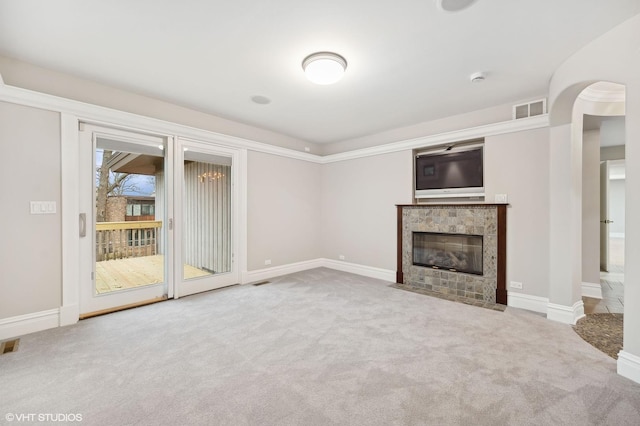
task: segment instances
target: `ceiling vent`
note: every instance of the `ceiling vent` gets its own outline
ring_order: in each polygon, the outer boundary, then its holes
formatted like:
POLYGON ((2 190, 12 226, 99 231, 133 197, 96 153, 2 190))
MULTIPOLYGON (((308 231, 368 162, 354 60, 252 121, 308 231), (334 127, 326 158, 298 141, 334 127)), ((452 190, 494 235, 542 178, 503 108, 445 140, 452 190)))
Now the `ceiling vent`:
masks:
POLYGON ((546 113, 546 99, 543 99, 513 106, 513 119, 519 119, 542 115, 546 113))

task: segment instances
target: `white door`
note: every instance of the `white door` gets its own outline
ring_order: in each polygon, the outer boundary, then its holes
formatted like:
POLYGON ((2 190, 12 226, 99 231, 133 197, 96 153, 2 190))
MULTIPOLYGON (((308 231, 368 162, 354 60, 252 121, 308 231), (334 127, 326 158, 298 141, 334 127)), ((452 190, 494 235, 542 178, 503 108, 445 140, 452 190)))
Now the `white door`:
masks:
POLYGON ((167 156, 171 151, 171 139, 82 124, 79 134, 80 184, 80 208, 82 229, 80 241, 81 248, 80 312, 83 317, 165 299, 171 295, 169 280, 172 254, 169 230, 171 220, 168 199, 170 184, 167 156))
POLYGON ((178 139, 175 162, 175 225, 176 255, 175 279, 176 285, 174 297, 179 297, 239 283, 239 271, 234 256, 234 250, 237 245, 235 214, 238 200, 237 191, 237 152, 202 142, 178 139))
POLYGON ((611 221, 609 218, 609 161, 600 162, 600 267, 601 271, 607 272, 610 270, 609 257, 609 229, 611 221))

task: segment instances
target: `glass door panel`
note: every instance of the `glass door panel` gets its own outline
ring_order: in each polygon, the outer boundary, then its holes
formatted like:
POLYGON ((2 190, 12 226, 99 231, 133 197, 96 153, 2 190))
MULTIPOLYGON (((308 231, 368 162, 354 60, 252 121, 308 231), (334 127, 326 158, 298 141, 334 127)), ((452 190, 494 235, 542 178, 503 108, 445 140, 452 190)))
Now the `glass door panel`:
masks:
POLYGON ((186 151, 184 163, 184 178, 183 182, 184 190, 183 211, 184 225, 184 249, 183 280, 192 279, 204 276, 229 272, 231 268, 231 251, 230 230, 231 208, 231 166, 226 164, 207 162, 188 159, 194 157, 186 151))
POLYGON ((234 200, 232 188, 233 175, 232 156, 217 152, 196 143, 182 143, 179 149, 183 154, 181 165, 182 170, 177 172, 181 177, 181 182, 176 184, 176 188, 181 188, 180 200, 182 220, 181 237, 182 263, 178 266, 181 270, 181 286, 180 295, 217 288, 238 282, 233 260, 233 250, 232 215, 234 200))
POLYGON ((80 153, 81 169, 87 171, 81 175, 81 181, 91 179, 92 184, 81 184, 85 188, 80 196, 81 211, 86 212, 86 228, 94 230, 81 240, 81 244, 84 255, 83 265, 91 265, 91 285, 81 284, 81 312, 86 313, 106 310, 166 296, 167 282, 165 207, 165 152, 166 142, 165 138, 133 134, 116 130, 87 126, 86 130, 80 132, 80 153), (91 170, 87 170, 86 163, 92 164, 91 170))
POLYGON ((156 197, 157 193, 162 193, 164 168, 164 151, 155 146, 151 151, 115 145, 110 141, 98 138, 95 152, 96 160, 96 260, 96 270, 95 289, 97 295, 155 284, 164 283, 165 264, 162 240, 163 223, 162 218, 162 197, 156 197))

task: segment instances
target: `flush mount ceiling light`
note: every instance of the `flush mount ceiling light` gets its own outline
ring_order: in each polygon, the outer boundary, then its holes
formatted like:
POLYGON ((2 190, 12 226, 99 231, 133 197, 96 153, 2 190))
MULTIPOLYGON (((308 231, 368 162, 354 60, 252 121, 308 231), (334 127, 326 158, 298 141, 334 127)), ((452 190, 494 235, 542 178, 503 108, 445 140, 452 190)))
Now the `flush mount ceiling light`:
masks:
POLYGON ((302 62, 302 67, 308 79, 315 84, 326 85, 335 83, 341 79, 347 67, 347 62, 343 57, 335 53, 329 52, 316 52, 306 57, 302 62))

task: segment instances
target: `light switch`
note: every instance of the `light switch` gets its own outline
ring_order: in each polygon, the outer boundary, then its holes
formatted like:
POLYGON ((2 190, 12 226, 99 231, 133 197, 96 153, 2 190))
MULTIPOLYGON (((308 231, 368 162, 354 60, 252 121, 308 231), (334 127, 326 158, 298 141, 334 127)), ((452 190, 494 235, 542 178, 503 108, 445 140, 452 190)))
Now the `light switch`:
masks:
POLYGON ((30 214, 55 214, 57 210, 57 206, 55 201, 30 201, 30 214))

